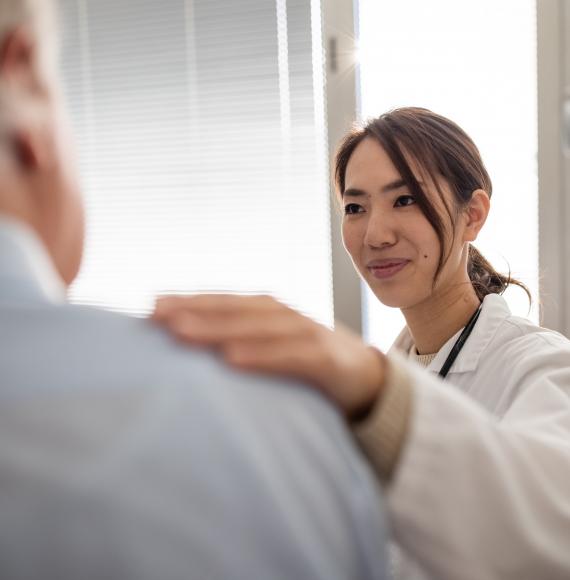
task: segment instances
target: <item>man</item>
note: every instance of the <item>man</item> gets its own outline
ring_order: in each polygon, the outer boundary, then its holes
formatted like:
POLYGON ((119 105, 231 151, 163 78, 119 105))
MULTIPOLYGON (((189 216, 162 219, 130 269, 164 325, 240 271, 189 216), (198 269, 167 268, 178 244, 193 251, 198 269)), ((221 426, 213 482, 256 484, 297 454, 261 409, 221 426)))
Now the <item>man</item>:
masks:
POLYGON ((0 0, 0 575, 5 580, 127 579, 385 579, 384 536, 377 489, 336 412, 320 397, 298 386, 232 372, 211 355, 181 348, 150 323, 64 303, 64 292, 79 271, 83 238, 83 219, 74 161, 70 156, 55 70, 52 8, 48 0, 0 0))

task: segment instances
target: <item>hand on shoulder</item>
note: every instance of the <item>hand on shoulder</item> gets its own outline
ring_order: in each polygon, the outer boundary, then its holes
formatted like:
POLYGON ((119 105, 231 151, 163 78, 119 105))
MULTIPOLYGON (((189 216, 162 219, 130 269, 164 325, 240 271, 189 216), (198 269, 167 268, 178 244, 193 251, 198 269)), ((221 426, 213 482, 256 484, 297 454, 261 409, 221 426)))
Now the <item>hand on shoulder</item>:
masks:
POLYGON ((306 382, 321 391, 337 404, 349 419, 365 414, 379 397, 384 381, 386 364, 384 355, 366 345, 358 335, 340 325, 331 330, 269 296, 247 296, 216 294, 194 296, 168 296, 159 298, 152 319, 170 330, 178 339, 191 344, 218 349, 229 364, 241 369, 297 378, 306 382))

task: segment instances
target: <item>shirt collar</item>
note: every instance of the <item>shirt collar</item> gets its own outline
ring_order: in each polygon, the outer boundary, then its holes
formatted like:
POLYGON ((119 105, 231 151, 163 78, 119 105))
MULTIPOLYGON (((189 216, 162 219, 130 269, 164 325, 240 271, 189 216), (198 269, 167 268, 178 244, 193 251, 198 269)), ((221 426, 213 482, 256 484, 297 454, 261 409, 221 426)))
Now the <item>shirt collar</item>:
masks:
POLYGON ((19 221, 5 216, 0 216, 0 278, 4 280, 0 286, 0 297, 6 297, 19 299, 33 297, 40 300, 56 303, 65 302, 66 288, 57 272, 47 251, 37 235, 30 227, 19 221))
MULTIPOLYGON (((489 294, 484 298, 481 313, 471 334, 465 343, 461 352, 451 368, 450 374, 457 373, 472 372, 477 368, 481 355, 497 331, 501 323, 512 314, 504 298, 497 294, 489 294)), ((438 373, 443 366, 456 341, 463 329, 461 329, 444 344, 426 370, 438 373)), ((390 350, 408 354, 413 345, 413 340, 407 326, 405 327, 397 338, 390 350)))

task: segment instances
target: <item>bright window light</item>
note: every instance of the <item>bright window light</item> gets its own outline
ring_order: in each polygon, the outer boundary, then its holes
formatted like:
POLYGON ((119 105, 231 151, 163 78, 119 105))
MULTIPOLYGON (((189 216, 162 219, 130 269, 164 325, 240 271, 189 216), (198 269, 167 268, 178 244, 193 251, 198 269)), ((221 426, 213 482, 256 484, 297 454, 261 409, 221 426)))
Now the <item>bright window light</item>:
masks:
MULTIPOLYGON (((391 1, 359 0, 358 54, 360 61, 360 101, 362 119, 376 116, 392 108, 403 106, 423 106, 449 117, 465 129, 478 146, 493 181, 493 193, 491 214, 476 245, 499 271, 510 272, 530 288, 534 302, 530 312, 525 294, 517 288, 507 291, 506 296, 512 311, 538 321, 538 202, 537 167, 536 0, 479 0, 475 2, 408 0, 391 1)), ((367 339, 383 348, 389 347, 405 323, 399 311, 385 308, 365 289, 364 323, 367 339)))
POLYGON ((138 314, 148 312, 157 293, 233 292, 269 293, 326 324, 333 324, 330 231, 320 1, 316 0, 174 0, 61 0, 65 41, 62 53, 68 99, 79 141, 81 168, 87 208, 87 243, 82 272, 70 292, 70 300, 138 314))

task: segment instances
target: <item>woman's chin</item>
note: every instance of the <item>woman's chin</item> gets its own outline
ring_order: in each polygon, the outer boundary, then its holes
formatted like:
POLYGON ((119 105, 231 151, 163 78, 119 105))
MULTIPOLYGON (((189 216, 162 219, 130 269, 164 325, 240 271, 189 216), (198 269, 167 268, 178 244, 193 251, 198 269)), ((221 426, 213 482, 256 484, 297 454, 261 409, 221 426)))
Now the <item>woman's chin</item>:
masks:
POLYGON ((380 289, 369 286, 375 296, 385 307, 396 308, 403 310, 410 308, 422 301, 418 296, 410 296, 405 290, 394 288, 389 289, 383 288, 380 289))
POLYGON ((388 292, 384 291, 378 291, 377 289, 371 288, 372 291, 380 303, 387 307, 393 308, 397 308, 401 309, 406 307, 406 302, 403 298, 401 293, 392 291, 388 292))

